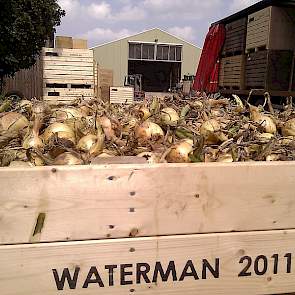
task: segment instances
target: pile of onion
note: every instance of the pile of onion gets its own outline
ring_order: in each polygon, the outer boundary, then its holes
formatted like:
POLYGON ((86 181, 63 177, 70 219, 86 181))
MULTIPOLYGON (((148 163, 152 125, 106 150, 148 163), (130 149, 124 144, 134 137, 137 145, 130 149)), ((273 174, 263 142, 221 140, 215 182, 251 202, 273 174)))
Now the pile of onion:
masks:
POLYGON ((161 112, 161 121, 163 125, 168 126, 177 126, 179 119, 180 119, 178 113, 172 108, 163 108, 161 112))

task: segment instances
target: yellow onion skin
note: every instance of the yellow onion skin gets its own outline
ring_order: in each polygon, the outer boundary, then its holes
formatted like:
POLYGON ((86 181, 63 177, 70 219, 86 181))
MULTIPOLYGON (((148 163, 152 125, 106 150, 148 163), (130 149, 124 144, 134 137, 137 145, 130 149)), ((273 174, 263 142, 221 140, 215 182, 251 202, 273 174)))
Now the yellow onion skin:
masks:
POLYGON ((29 126, 29 122, 25 116, 16 112, 11 112, 4 114, 0 119, 0 131, 5 131, 18 132, 29 126))
POLYGON ((274 134, 270 133, 260 133, 262 134, 258 134, 256 135, 257 139, 262 140, 272 140, 270 139, 274 138, 274 134))
POLYGON ((104 145, 104 136, 98 137, 100 136, 90 134, 85 136, 80 139, 77 145, 77 149, 83 152, 87 153, 92 156, 96 156, 100 154, 102 152, 104 145))
POLYGON ((250 116, 253 121, 258 124, 263 128, 264 132, 274 134, 278 131, 277 130, 276 125, 272 118, 271 118, 268 116, 260 113, 257 107, 250 106, 250 116))
POLYGON ((166 159, 169 163, 187 163, 191 162, 189 155, 193 150, 193 141, 189 139, 185 139, 177 143, 173 146, 172 147, 169 153, 167 154, 166 159))
POLYGON ((67 125, 63 123, 53 123, 47 127, 43 135, 43 136, 45 143, 48 143, 52 137, 52 136, 56 135, 59 139, 60 138, 73 142, 75 144, 76 139, 75 134, 72 128, 71 128, 67 125))
POLYGON ((31 162, 19 161, 12 161, 9 166, 9 167, 14 168, 30 168, 35 166, 30 163, 31 162))
POLYGON ((223 154, 219 156, 217 162, 224 163, 230 163, 234 162, 234 160, 231 154, 229 153, 225 154, 223 154))
POLYGON ((66 153, 61 154, 54 159, 53 164, 54 165, 82 165, 84 164, 83 160, 79 158, 73 153, 69 152, 64 152, 66 153))
POLYGON ((139 112, 138 110, 140 118, 145 121, 146 120, 151 116, 151 114, 149 108, 146 107, 146 106, 142 106, 139 108, 139 112))
POLYGON ((290 120, 285 123, 282 129, 282 132, 283 136, 287 137, 290 136, 295 136, 295 118, 290 120))
POLYGON ((146 121, 141 124, 141 125, 137 127, 135 131, 135 135, 138 140, 142 142, 145 142, 150 140, 153 139, 157 140, 162 138, 164 137, 164 133, 160 126, 157 124, 150 121, 146 121))
POLYGON ((55 111, 52 116, 59 122, 63 122, 68 119, 81 119, 83 116, 82 111, 76 108, 72 107, 65 107, 67 108, 62 108, 55 111))
POLYGON ((22 145, 24 149, 28 149, 33 148, 38 149, 42 149, 44 148, 44 144, 41 138, 36 134, 32 133, 25 137, 22 145))
POLYGON ((152 164, 160 163, 160 156, 158 154, 151 152, 143 152, 139 154, 138 153, 137 157, 141 157, 146 159, 147 161, 147 163, 152 164))
POLYGON ((179 119, 180 119, 178 113, 172 108, 163 108, 161 112, 161 121, 163 125, 168 126, 177 126, 179 119))
POLYGON ((218 121, 214 119, 212 119, 207 121, 206 121, 202 124, 200 129, 200 133, 204 138, 206 143, 209 144, 216 144, 220 142, 219 136, 216 132, 220 132, 221 127, 218 121))

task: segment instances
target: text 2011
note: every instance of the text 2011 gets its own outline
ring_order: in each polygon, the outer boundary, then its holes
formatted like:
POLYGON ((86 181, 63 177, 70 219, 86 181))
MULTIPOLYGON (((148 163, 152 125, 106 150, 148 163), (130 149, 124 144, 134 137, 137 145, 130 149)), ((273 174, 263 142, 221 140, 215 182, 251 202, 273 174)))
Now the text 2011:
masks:
POLYGON ((238 277, 245 277, 255 275, 260 276, 265 275, 267 272, 271 272, 273 274, 278 274, 278 272, 283 273, 291 273, 292 261, 292 253, 287 253, 281 256, 278 254, 274 254, 270 257, 266 257, 265 255, 260 255, 256 257, 244 256, 240 258, 239 263, 244 265, 243 270, 239 273, 238 277))

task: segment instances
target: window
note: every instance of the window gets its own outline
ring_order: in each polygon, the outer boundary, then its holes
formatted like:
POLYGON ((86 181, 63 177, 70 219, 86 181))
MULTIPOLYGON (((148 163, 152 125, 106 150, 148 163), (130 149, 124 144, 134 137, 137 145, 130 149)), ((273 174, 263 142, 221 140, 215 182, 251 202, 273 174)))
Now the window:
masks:
POLYGON ((145 43, 129 43, 129 59, 142 60, 148 60, 167 61, 180 62, 182 57, 182 46, 180 45, 157 44, 145 43))

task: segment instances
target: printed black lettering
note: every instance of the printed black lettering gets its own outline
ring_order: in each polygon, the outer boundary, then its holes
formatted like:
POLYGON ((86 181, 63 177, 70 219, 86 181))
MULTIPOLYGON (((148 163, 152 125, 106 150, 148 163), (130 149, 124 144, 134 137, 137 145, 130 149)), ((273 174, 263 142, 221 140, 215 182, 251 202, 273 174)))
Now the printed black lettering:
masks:
POLYGON ((244 256, 243 258, 242 256, 239 262, 241 265, 246 259, 247 263, 247 264, 244 269, 240 272, 238 276, 241 277, 247 276, 251 276, 251 272, 248 272, 248 271, 251 266, 252 262, 252 258, 248 256, 244 256))
POLYGON ((150 270, 150 265, 147 263, 137 263, 136 270, 136 283, 139 284, 141 283, 141 277, 143 278, 146 283, 150 283, 150 279, 148 278, 147 274, 150 270), (145 269, 142 269, 143 268, 145 269))
POLYGON ((153 278, 152 282, 157 282, 158 280, 158 274, 160 273, 161 278, 163 282, 169 281, 167 280, 172 272, 173 281, 177 281, 177 276, 176 272, 175 265, 174 261, 170 261, 166 271, 164 274, 164 271, 162 267, 161 262, 156 262, 155 268, 153 276, 153 278))
POLYGON ((89 271, 86 279, 84 283, 82 288, 88 288, 88 285, 94 283, 98 284, 100 287, 104 287, 104 285, 98 272, 96 267, 94 266, 92 266, 89 271), (93 274, 96 277, 92 279, 93 274))
POLYGON ((117 267, 117 265, 105 265, 105 269, 109 271, 109 286, 114 286, 114 269, 118 268, 117 267))
POLYGON ((287 273, 291 273, 291 269, 292 265, 291 264, 292 258, 292 254, 290 253, 288 253, 283 256, 286 258, 287 258, 287 273))
POLYGON ((198 280, 199 278, 196 271, 193 263, 192 260, 188 260, 186 264, 180 277, 179 281, 183 281, 185 277, 192 277, 190 276, 194 277, 195 280, 198 280))
POLYGON ((267 271, 268 266, 268 262, 267 257, 263 255, 259 255, 259 257, 258 255, 254 262, 254 270, 256 274, 260 276, 265 274, 267 271), (259 264, 262 264, 262 269, 259 269, 259 264), (259 262, 262 261, 262 263, 259 262))
POLYGON ((219 267, 219 258, 216 258, 215 261, 215 268, 211 266, 211 264, 205 259, 203 259, 202 277, 202 279, 207 279, 207 268, 210 271, 214 278, 219 278, 219 272, 220 274, 219 267))
POLYGON ((125 277, 129 275, 132 275, 132 271, 125 271, 125 268, 129 268, 133 266, 132 264, 121 264, 120 269, 120 277, 121 277, 120 279, 121 285, 130 285, 134 283, 131 281, 126 281, 126 278, 125 277))
POLYGON ((56 285, 57 289, 60 290, 64 290, 65 281, 67 280, 68 284, 70 289, 76 289, 77 281, 80 270, 80 268, 78 267, 76 267, 74 273, 73 277, 72 277, 68 268, 64 268, 60 279, 56 269, 52 269, 56 285))
POLYGON ((275 255, 272 255, 273 260, 274 258, 274 268, 273 272, 274 274, 278 274, 278 267, 279 255, 278 254, 274 254, 275 255))

